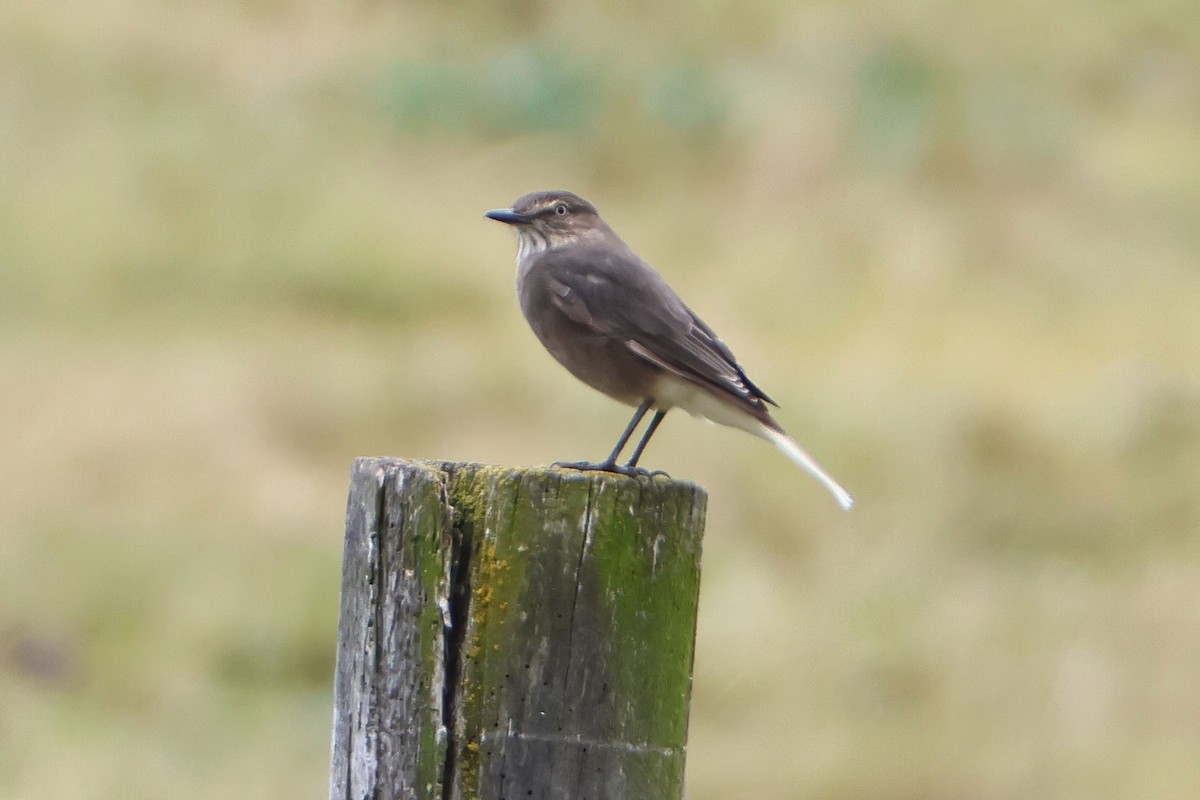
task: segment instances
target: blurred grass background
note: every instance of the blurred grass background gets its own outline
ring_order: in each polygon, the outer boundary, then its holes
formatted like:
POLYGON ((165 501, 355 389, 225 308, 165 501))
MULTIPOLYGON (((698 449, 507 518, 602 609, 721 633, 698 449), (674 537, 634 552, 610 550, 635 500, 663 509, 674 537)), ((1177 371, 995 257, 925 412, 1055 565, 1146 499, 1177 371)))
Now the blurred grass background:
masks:
POLYGON ((1187 798, 1200 796, 1200 18, 1188 2, 857 3, 704 2, 219 2, 200 4, 99 0, 0 6, 0 796, 11 799, 325 797, 343 505, 351 458, 366 453, 524 464, 605 454, 629 412, 572 381, 537 345, 515 306, 511 238, 479 215, 532 189, 562 187, 582 192, 730 343, 754 378, 783 404, 779 417, 859 499, 849 516, 762 442, 674 415, 651 448, 650 462, 711 491, 689 757, 689 798, 1187 798))

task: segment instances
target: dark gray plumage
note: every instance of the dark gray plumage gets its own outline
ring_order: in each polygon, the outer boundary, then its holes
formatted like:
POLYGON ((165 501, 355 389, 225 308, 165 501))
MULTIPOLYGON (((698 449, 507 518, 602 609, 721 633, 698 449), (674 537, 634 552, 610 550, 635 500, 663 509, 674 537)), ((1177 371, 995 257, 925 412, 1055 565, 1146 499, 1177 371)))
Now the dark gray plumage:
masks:
POLYGON ((768 439, 822 482, 847 510, 852 504, 851 497, 792 440, 772 417, 767 404, 775 403, 748 378, 729 348, 690 310, 657 272, 631 250, 600 217, 592 204, 568 191, 546 191, 520 197, 511 208, 489 211, 485 216, 511 225, 518 237, 517 288, 522 311, 538 338, 557 360, 584 383, 638 410, 610 457, 602 462, 561 464, 568 467, 638 474, 637 461, 668 409, 675 407, 768 439), (655 415, 629 461, 618 466, 617 459, 640 420, 653 407, 655 415))

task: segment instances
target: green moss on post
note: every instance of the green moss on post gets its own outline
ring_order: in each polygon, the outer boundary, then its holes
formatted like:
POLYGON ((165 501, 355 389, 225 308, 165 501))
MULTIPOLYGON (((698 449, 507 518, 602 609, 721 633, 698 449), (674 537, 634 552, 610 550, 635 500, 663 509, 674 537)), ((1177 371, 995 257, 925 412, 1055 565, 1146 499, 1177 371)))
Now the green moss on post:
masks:
POLYGON ((332 798, 681 798, 705 498, 703 491, 689 483, 547 469, 522 470, 464 464, 361 459, 356 463, 348 516, 335 718, 332 798), (382 520, 403 522, 387 525, 372 556, 372 534, 355 532, 382 520), (393 573, 410 583, 403 588, 385 580, 393 573), (414 595, 425 598, 420 608, 407 603, 414 595), (361 513, 374 502, 379 513, 361 513), (401 677, 380 674, 394 668, 401 677))

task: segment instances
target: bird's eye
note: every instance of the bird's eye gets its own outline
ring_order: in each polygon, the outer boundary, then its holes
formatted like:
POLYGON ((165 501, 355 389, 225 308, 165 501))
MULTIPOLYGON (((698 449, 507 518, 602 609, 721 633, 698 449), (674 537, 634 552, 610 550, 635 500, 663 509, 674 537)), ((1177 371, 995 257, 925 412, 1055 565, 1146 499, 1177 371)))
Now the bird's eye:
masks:
POLYGON ((564 204, 558 204, 555 208, 555 213, 559 216, 565 216, 568 212, 568 207, 564 204))

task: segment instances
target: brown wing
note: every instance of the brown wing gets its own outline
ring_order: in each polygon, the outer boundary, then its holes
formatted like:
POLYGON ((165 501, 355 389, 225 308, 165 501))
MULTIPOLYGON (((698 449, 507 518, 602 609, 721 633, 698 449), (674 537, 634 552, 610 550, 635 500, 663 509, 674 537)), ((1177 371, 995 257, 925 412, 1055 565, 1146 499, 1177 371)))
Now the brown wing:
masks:
POLYGON ((728 347, 680 299, 659 274, 629 251, 615 251, 607 247, 572 247, 544 254, 535 268, 549 289, 553 304, 567 317, 602 335, 624 343, 637 356, 688 381, 715 389, 737 402, 759 411, 764 403, 775 403, 746 376, 728 347))

